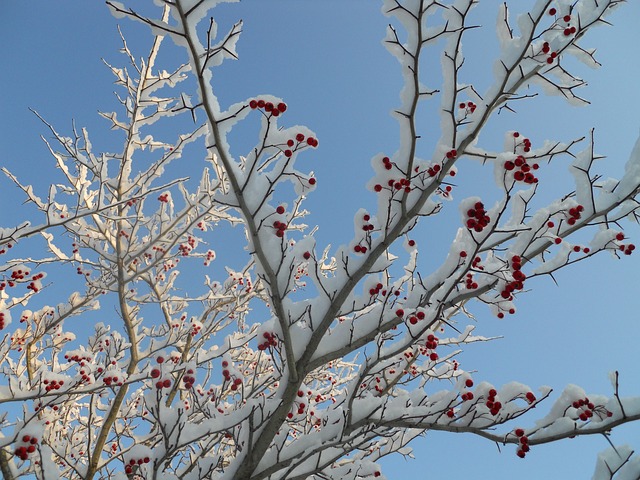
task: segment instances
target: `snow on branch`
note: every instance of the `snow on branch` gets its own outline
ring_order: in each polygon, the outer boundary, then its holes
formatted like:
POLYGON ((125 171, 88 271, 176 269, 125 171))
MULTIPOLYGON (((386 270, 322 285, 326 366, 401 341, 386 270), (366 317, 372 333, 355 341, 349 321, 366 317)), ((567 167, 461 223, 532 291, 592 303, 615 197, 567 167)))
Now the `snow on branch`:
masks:
MULTIPOLYGON (((564 96, 571 103, 585 103, 576 91, 585 85, 564 59, 571 54, 590 66, 599 66, 593 51, 580 44, 620 1, 540 0, 513 23, 506 3, 499 8, 496 30, 500 49, 491 86, 482 93, 465 67, 464 39, 480 27, 472 22, 475 0, 383 0, 382 13, 392 19, 382 43, 399 62, 403 82, 399 106, 392 112, 400 130, 397 152, 374 155, 368 188, 376 197, 375 209, 355 208, 353 238, 339 247, 317 245, 304 200, 318 188, 316 176, 297 163, 321 145, 313 129, 288 122, 288 104, 279 96, 251 93, 225 106, 211 72, 238 55, 242 21, 221 34, 212 13, 220 0, 156 0, 161 9, 156 19, 112 0, 106 1, 112 14, 147 25, 155 39, 148 55, 140 61, 122 37, 128 69, 106 64, 116 80, 119 111, 101 113, 123 144, 119 153, 95 152, 86 129, 65 137, 42 119, 54 139, 44 142, 63 178, 43 192, 2 168, 43 219, 0 230, 0 330, 6 334, 0 347, 0 404, 21 411, 15 423, 0 416, 0 470, 7 480, 20 478, 227 479, 385 478, 377 461, 393 453, 411 456, 410 442, 425 431, 468 432, 514 448, 524 458, 534 446, 580 435, 607 434, 614 427, 640 419, 640 400, 619 398, 616 375, 613 396, 587 395, 580 387, 568 386, 542 418, 529 427, 513 425, 540 411, 552 394, 551 387, 533 389, 516 381, 497 387, 459 362, 459 354, 470 344, 495 340, 476 333, 482 326, 470 307, 474 300, 499 319, 516 313, 518 300, 535 276, 545 276, 604 252, 629 256, 635 249, 622 228, 626 218, 637 220, 640 183, 640 139, 620 180, 604 179, 592 131, 588 138, 534 142, 522 131, 505 131, 503 149, 484 148, 480 136, 493 116, 519 102, 536 102, 539 92, 564 96), (456 201, 457 209, 445 208, 455 193, 454 180, 468 159, 493 172, 497 201, 475 196, 456 201), (447 251, 427 268, 420 257, 417 231, 446 220, 459 226, 447 251), (570 158, 574 182, 562 197, 541 206, 542 171, 570 158), (183 64, 162 69, 158 55, 165 35, 185 50, 183 64), (256 118, 253 139, 242 130, 246 144, 231 147, 233 128, 242 128, 256 118), (436 106, 432 131, 421 131, 417 119, 423 108, 436 106), (71 289, 55 307, 46 305, 47 294, 58 295, 61 286, 71 289), (431 135, 435 146, 429 152, 418 140, 431 135), (435 65, 425 51, 442 50, 435 65), (194 151, 204 163, 192 172, 194 151)), ((640 467, 629 446, 609 449, 597 459, 595 479, 625 478, 640 467)))

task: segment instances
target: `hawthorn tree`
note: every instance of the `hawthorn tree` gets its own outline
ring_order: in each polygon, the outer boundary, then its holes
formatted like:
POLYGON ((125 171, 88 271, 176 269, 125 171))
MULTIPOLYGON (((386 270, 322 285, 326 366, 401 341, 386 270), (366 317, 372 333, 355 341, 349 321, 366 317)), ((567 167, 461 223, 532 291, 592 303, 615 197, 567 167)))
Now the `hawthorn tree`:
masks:
MULTIPOLYGON (((528 426, 517 421, 551 395, 548 388, 535 390, 516 382, 499 387, 478 379, 456 359, 464 345, 487 340, 464 323, 472 301, 486 304, 485 314, 503 318, 515 314, 518 298, 534 281, 605 251, 624 257, 635 250, 623 230, 625 220, 637 221, 640 180, 640 143, 636 144, 621 180, 604 179, 597 170, 592 133, 581 151, 578 140, 550 140, 536 146, 524 132, 506 131, 502 151, 483 149, 478 138, 492 116, 524 100, 534 102, 536 88, 580 104, 577 89, 585 83, 566 67, 568 56, 597 67, 594 54, 579 43, 621 0, 540 0, 512 26, 506 3, 501 7, 497 31, 501 50, 495 62, 495 81, 487 91, 479 91, 463 67, 462 39, 475 27, 468 19, 476 1, 383 0, 382 12, 393 19, 383 43, 399 62, 404 84, 395 116, 401 133, 397 152, 375 155, 367 188, 377 199, 376 209, 355 211, 352 242, 339 247, 315 244, 314 229, 305 225, 304 199, 317 188, 316 177, 295 164, 321 145, 311 129, 286 123, 288 105, 281 97, 254 94, 222 106, 213 74, 228 59, 235 59, 242 23, 221 34, 213 17, 216 0, 159 0, 156 17, 108 0, 112 14, 145 23, 155 37, 149 54, 141 61, 122 39, 128 68, 109 65, 119 88, 119 113, 101 113, 125 139, 120 153, 96 153, 84 128, 65 136, 43 120, 54 140, 46 143, 67 184, 54 184, 43 194, 3 169, 43 219, 1 229, 0 328, 5 335, 0 348, 2 370, 0 468, 4 478, 273 479, 386 478, 377 461, 392 453, 408 454, 410 441, 427 430, 471 433, 501 444, 512 444, 516 456, 526 457, 535 445, 599 433, 640 418, 640 399, 621 399, 616 376, 612 396, 588 395, 580 387, 568 386, 542 418, 528 426), (493 171, 499 201, 488 203, 481 195, 452 202, 457 169, 474 160, 493 171), (457 215, 459 227, 448 251, 430 271, 418 255, 419 231, 457 215), (231 238, 231 226, 245 231, 245 263, 226 267, 225 278, 212 278, 205 269, 220 260, 209 246, 231 238), (575 181, 559 199, 542 206, 536 202, 544 186, 536 175, 569 157, 575 181), (436 104, 439 131, 429 152, 419 140, 432 134, 416 127, 421 110, 436 104), (156 64, 165 36, 183 49, 185 63, 169 71, 156 64), (442 85, 426 87, 424 51, 441 47, 442 85), (45 305, 47 289, 55 289, 70 271, 80 282, 63 280, 62 288, 80 286, 55 307, 45 305), (186 153, 203 161, 197 180, 173 174, 186 153), (103 318, 88 334, 78 324, 98 310, 103 318), (244 145, 232 145, 233 130, 243 129, 244 145)), ((609 449, 597 459, 595 479, 638 478, 640 463, 628 446, 609 449)))

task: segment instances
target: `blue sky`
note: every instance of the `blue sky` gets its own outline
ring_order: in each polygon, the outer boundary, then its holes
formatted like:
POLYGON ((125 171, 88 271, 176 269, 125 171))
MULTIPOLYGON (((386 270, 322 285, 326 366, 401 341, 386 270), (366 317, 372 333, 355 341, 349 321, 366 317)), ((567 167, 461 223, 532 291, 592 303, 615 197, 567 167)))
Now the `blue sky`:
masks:
MULTIPOLYGON (((227 63, 213 75, 223 105, 266 92, 283 97, 289 106, 286 124, 304 124, 316 131, 322 145, 311 157, 299 160, 319 178, 318 188, 305 205, 312 213, 309 223, 319 225, 318 244, 340 244, 351 239, 353 213, 361 206, 373 209, 375 197, 363 187, 372 174, 369 159, 381 151, 391 155, 397 148, 398 128, 388 112, 399 103, 400 74, 396 62, 380 44, 389 20, 380 14, 380 2, 357 0, 311 2, 299 0, 250 0, 217 8, 222 31, 242 17, 245 30, 238 46, 240 61, 227 63)), ((480 334, 505 336, 491 344, 473 345, 461 358, 464 367, 476 371, 474 378, 500 384, 514 379, 533 386, 548 385, 559 391, 568 383, 580 384, 588 392, 608 394, 611 390, 607 373, 619 369, 623 395, 640 395, 638 312, 640 308, 637 255, 618 260, 604 254, 589 263, 568 268, 557 276, 559 288, 549 279, 536 279, 531 291, 518 300, 518 314, 499 322, 483 307, 474 308, 480 334)), ((48 133, 28 108, 34 108, 62 132, 69 133, 72 120, 90 130, 96 148, 116 149, 120 141, 96 111, 115 109, 113 78, 100 59, 119 66, 126 60, 116 52, 121 47, 114 20, 102 2, 81 0, 34 0, 27 2, 4 0, 0 5, 0 62, 4 70, 0 78, 0 116, 0 164, 45 190, 53 163, 39 137, 48 133)), ((502 114, 492 122, 480 141, 488 147, 501 145, 503 132, 512 128, 526 133, 535 143, 548 139, 567 140, 585 135, 595 126, 597 151, 609 157, 600 167, 605 176, 619 176, 638 133, 640 58, 636 50, 640 42, 640 2, 634 1, 620 8, 610 19, 615 26, 595 29, 582 45, 597 48, 603 68, 595 71, 577 65, 577 70, 590 84, 582 93, 593 105, 581 108, 570 107, 559 98, 545 98, 518 105, 518 115, 502 114)), ((414 444, 417 460, 384 462, 387 478, 487 477, 497 479, 590 478, 597 452, 609 446, 604 438, 580 439, 536 448, 522 461, 509 446, 500 455, 493 443, 465 435, 431 433, 414 444)), ((488 26, 466 42, 469 76, 484 90, 491 80, 493 33, 498 0, 489 0, 475 10, 476 23, 488 26)), ((452 204, 451 223, 423 226, 415 235, 434 257, 448 245, 458 221, 457 208, 452 204)), ((7 180, 0 180, 0 226, 12 225, 25 217, 20 194, 7 180)), ((493 184, 472 181, 474 175, 483 175, 478 166, 461 163, 459 168, 473 173, 463 178, 455 198, 473 195, 492 196, 493 184)), ((151 38, 142 25, 120 20, 130 46, 138 56, 144 56, 151 38)), ((560 163, 546 179, 551 192, 571 191, 570 177, 560 163)), ((436 124, 426 108, 420 124, 425 141, 422 157, 428 155, 436 124)), ((613 433, 613 443, 633 442, 640 449, 640 427, 629 426, 613 433)), ((434 50, 424 68, 426 80, 438 81, 439 58, 434 50)), ((167 41, 163 60, 173 64, 182 60, 182 52, 167 41)), ((627 224, 626 234, 640 245, 640 228, 627 224)), ((512 1, 514 11, 530 1, 512 1)), ((134 1, 131 7, 151 3, 134 1)))

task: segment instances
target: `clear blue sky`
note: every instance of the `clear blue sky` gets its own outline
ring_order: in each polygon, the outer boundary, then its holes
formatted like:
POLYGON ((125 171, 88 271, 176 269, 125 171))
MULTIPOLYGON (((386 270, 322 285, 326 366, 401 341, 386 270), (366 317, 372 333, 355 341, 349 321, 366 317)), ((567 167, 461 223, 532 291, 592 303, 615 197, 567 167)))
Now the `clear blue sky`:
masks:
MULTIPOLYGON (((374 208, 374 196, 362 188, 371 175, 370 158, 380 152, 393 153, 397 147, 397 125, 388 112, 397 105, 400 82, 398 63, 380 45, 389 20, 380 14, 380 2, 369 0, 249 0, 219 7, 221 31, 242 17, 245 23, 238 49, 240 59, 216 71, 214 82, 224 105, 264 92, 283 97, 289 106, 284 123, 306 125, 316 131, 321 143, 313 158, 300 160, 316 173, 320 185, 305 205, 313 213, 308 223, 319 225, 318 244, 338 244, 350 240, 353 214, 360 206, 374 208)), ((587 392, 609 394, 608 371, 620 370, 623 395, 639 395, 640 285, 636 273, 640 264, 638 254, 618 260, 604 254, 592 262, 570 268, 558 275, 559 288, 551 280, 537 279, 531 286, 533 291, 520 297, 516 316, 498 322, 485 307, 474 308, 480 334, 505 336, 492 344, 473 345, 461 358, 464 368, 478 371, 473 377, 499 385, 514 379, 533 386, 550 385, 559 392, 568 382, 583 386, 587 392)), ((1 0, 0 63, 4 68, 0 80, 0 164, 45 190, 53 164, 38 136, 47 130, 27 109, 34 108, 64 133, 69 133, 72 119, 89 129, 97 148, 116 149, 120 139, 106 132, 108 125, 96 112, 116 109, 111 75, 101 62, 101 57, 118 66, 126 60, 116 52, 120 47, 115 21, 101 1, 1 0)), ((559 98, 535 100, 518 106, 518 115, 503 114, 493 122, 480 142, 489 147, 501 145, 504 130, 518 129, 537 142, 549 139, 567 140, 587 134, 596 126, 597 151, 609 157, 600 167, 605 175, 619 176, 640 128, 638 84, 640 77, 639 33, 640 3, 634 0, 619 9, 610 19, 615 26, 595 29, 582 45, 597 48, 602 70, 577 69, 590 83, 582 94, 592 101, 591 107, 571 108, 559 98)), ((387 478, 431 478, 556 479, 590 478, 597 452, 608 447, 604 438, 582 439, 533 448, 525 460, 518 459, 510 446, 500 454, 492 443, 466 435, 431 433, 414 444, 417 460, 384 462, 387 478)), ((484 90, 491 80, 493 33, 498 0, 488 0, 475 10, 476 22, 489 27, 467 42, 468 76, 484 90)), ((20 193, 6 180, 0 180, 0 226, 11 226, 25 216, 20 193)), ((438 241, 449 242, 458 217, 454 204, 450 224, 419 229, 417 239, 438 254, 438 241)), ((151 39, 146 28, 128 21, 119 21, 135 54, 143 57, 151 39)), ((471 176, 463 177, 455 198, 471 195, 491 196, 471 176)), ((571 191, 570 177, 560 163, 546 181, 559 191, 571 191)), ((622 428, 611 437, 614 443, 630 442, 640 449, 640 426, 622 428)), ((439 58, 434 51, 425 65, 426 83, 437 81, 439 58)), ((426 112, 420 126, 426 143, 438 124, 426 112)), ((168 43, 166 59, 173 64, 183 59, 181 51, 168 43)), ((629 224, 625 230, 635 243, 640 245, 640 228, 629 224)), ((531 1, 512 1, 514 11, 531 1)), ((152 3, 133 1, 131 7, 152 3)))

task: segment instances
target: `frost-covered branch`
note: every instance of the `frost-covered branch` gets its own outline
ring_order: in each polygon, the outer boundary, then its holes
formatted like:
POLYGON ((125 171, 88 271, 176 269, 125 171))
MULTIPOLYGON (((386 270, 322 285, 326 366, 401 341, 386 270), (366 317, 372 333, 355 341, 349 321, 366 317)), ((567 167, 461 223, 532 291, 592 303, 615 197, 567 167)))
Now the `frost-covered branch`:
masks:
MULTIPOLYGON (((577 151, 584 139, 547 141, 537 146, 523 131, 504 131, 504 149, 484 148, 480 136, 493 116, 519 102, 536 102, 541 92, 563 96, 573 103, 583 102, 576 92, 585 85, 564 59, 568 54, 597 67, 594 51, 579 44, 621 1, 540 0, 513 25, 506 3, 499 8, 497 32, 500 45, 492 86, 480 93, 465 65, 464 40, 481 26, 472 23, 475 0, 383 0, 382 11, 392 20, 383 43, 399 62, 403 83, 399 106, 392 112, 399 125, 398 151, 372 157, 373 176, 367 185, 377 198, 373 211, 354 205, 354 235, 346 246, 317 246, 304 201, 318 186, 314 174, 298 168, 297 160, 321 145, 311 129, 288 125, 286 102, 275 95, 253 95, 224 106, 212 71, 239 57, 236 47, 243 29, 240 21, 221 34, 212 12, 218 0, 162 0, 157 19, 110 0, 112 14, 147 25, 155 37, 150 53, 141 61, 122 37, 127 69, 107 64, 116 81, 119 111, 100 113, 123 142, 121 153, 95 153, 84 128, 67 137, 45 122, 54 140, 44 142, 62 176, 45 194, 3 169, 44 221, 1 230, 0 329, 9 332, 0 346, 0 405, 23 407, 16 423, 0 419, 0 469, 5 477, 74 478, 223 479, 384 478, 376 461, 393 453, 410 455, 409 442, 427 430, 472 433, 502 444, 515 444, 517 456, 526 457, 530 447, 579 435, 606 434, 614 427, 640 419, 638 399, 620 399, 616 377, 613 398, 587 394, 571 385, 558 397, 546 416, 529 428, 510 426, 541 408, 553 392, 513 382, 497 388, 458 362, 458 354, 470 343, 493 341, 477 333, 483 325, 465 326, 475 300, 499 318, 516 313, 518 299, 536 276, 546 276, 605 251, 628 256, 636 249, 622 229, 625 218, 637 219, 640 207, 640 140, 620 180, 604 179, 592 131, 585 150, 577 151), (476 161, 493 171, 498 199, 493 205, 479 195, 457 201, 459 226, 447 252, 424 268, 417 233, 449 217, 462 160, 476 161), (559 199, 539 205, 545 186, 535 175, 568 157, 575 182, 559 199), (47 292, 59 287, 57 267, 73 272, 77 281, 63 281, 75 292, 53 308, 41 302, 47 292), (231 149, 229 132, 251 116, 260 120, 253 139, 231 149), (165 35, 186 51, 185 59, 174 66, 158 54, 165 35), (421 131, 418 118, 429 106, 436 106, 439 130, 421 131), (222 259, 225 268, 204 270, 221 262, 210 245, 240 246, 238 257, 222 259), (180 159, 195 150, 206 163, 194 175, 180 159), (90 335, 75 326, 86 319, 94 324, 90 335), (430 152, 419 141, 429 136, 435 141, 430 152), (425 53, 441 49, 440 64, 425 53), (234 226, 244 229, 244 238, 236 239, 234 226), (16 250, 38 252, 20 258, 16 250)), ((609 478, 639 465, 629 449, 612 450, 597 460, 597 478, 609 478)))

